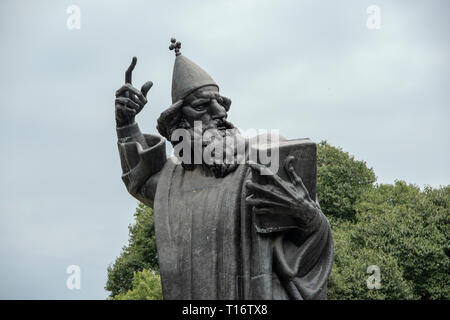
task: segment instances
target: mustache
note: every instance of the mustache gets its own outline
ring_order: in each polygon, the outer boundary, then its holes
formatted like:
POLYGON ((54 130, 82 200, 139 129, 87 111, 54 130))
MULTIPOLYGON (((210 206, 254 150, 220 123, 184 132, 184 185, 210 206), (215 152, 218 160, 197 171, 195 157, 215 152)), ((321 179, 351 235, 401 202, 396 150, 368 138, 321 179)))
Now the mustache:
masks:
POLYGON ((232 123, 228 121, 224 118, 218 118, 213 120, 208 124, 209 125, 204 126, 203 131, 204 132, 207 130, 213 129, 224 130, 230 129, 234 129, 235 127, 232 123))
MULTIPOLYGON (((186 136, 190 141, 192 147, 194 142, 200 140, 203 147, 207 146, 210 143, 217 139, 223 139, 226 137, 231 137, 240 134, 240 130, 231 123, 224 118, 218 118, 216 119, 211 119, 208 124, 201 126, 201 131, 198 131, 193 127, 186 121, 183 121, 181 126, 179 124, 178 129, 186 130, 190 133, 186 136)), ((174 141, 170 140, 170 141, 174 147, 184 140, 180 140, 174 141)))

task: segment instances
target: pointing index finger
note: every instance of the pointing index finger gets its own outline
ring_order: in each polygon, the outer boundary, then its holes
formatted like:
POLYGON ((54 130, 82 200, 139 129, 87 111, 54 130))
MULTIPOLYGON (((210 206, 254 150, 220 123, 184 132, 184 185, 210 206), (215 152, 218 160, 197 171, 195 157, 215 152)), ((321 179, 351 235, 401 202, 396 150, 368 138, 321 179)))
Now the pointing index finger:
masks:
POLYGON ((125 74, 125 83, 127 83, 131 84, 132 80, 132 72, 134 69, 136 65, 137 61, 137 57, 133 57, 130 65, 126 71, 125 74))

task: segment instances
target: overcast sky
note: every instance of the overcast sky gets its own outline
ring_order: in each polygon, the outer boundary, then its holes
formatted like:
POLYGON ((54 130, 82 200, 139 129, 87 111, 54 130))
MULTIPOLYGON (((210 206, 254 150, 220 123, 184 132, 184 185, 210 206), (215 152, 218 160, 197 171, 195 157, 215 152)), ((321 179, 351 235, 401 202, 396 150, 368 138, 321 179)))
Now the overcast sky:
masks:
POLYGON ((397 178, 419 185, 444 185, 450 183, 449 120, 449 29, 450 1, 355 0, 351 1, 217 1, 23 1, 1 0, 0 5, 1 174, 0 195, 0 298, 51 299, 104 299, 108 293, 103 289, 106 281, 106 269, 127 242, 128 224, 132 222, 136 201, 127 192, 120 178, 121 172, 116 143, 114 115, 114 93, 124 82, 124 72, 134 54, 138 59, 132 82, 139 87, 147 80, 154 81, 148 104, 137 119, 144 132, 155 133, 156 118, 169 105, 174 54, 167 49, 173 36, 182 42, 181 52, 208 71, 220 86, 222 93, 233 100, 228 119, 242 129, 277 129, 287 138, 310 138, 317 142, 324 140, 349 152, 373 167, 380 183, 393 183, 397 178), (81 290, 68 290, 66 268, 73 264, 81 267, 81 290), (81 8, 81 29, 68 30, 66 9, 71 3, 81 8), (377 4, 381 10, 381 30, 367 29, 367 6, 377 4))

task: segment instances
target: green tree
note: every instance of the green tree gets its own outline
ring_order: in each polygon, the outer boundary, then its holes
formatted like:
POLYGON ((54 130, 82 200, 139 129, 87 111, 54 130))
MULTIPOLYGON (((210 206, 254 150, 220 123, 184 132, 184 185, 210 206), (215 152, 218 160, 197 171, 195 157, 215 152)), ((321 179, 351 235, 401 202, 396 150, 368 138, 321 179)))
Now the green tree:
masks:
POLYGON ((404 273, 396 258, 391 255, 387 254, 375 247, 372 248, 358 245, 354 240, 355 234, 358 231, 357 226, 354 222, 344 221, 332 230, 335 244, 335 258, 333 267, 328 284, 328 299, 339 300, 358 300, 362 299, 366 300, 377 299, 414 299, 418 297, 414 294, 412 283, 404 278, 404 273), (381 278, 381 289, 369 289, 367 286, 367 280, 371 274, 367 274, 367 268, 372 265, 376 265, 380 268, 381 278))
POLYGON ((368 189, 372 188, 376 180, 375 174, 372 168, 368 168, 364 161, 355 160, 354 157, 338 148, 329 145, 325 140, 318 144, 317 155, 317 194, 320 205, 323 211, 328 217, 332 218, 330 222, 334 225, 335 220, 345 219, 350 220, 354 219, 356 213, 354 206, 359 197, 368 189))
POLYGON ((450 299, 450 260, 448 255, 449 251, 450 213, 449 209, 450 197, 450 186, 435 189, 428 187, 422 192, 417 186, 398 181, 393 185, 381 185, 365 193, 355 207, 357 223, 352 239, 356 246, 363 248, 376 248, 386 256, 394 257, 403 271, 404 279, 412 283, 415 295, 423 299, 450 299))
POLYGON ((159 274, 153 272, 149 270, 144 270, 134 273, 132 283, 132 289, 125 293, 122 293, 112 297, 112 300, 162 300, 162 291, 160 278, 159 274))
POLYGON ((355 204, 356 217, 355 221, 344 221, 332 228, 335 244, 335 259, 329 286, 329 299, 450 299, 450 267, 449 252, 450 214, 449 210, 450 194, 450 186, 435 189, 428 187, 422 191, 416 186, 398 180, 394 185, 380 185, 366 191, 355 204), (382 289, 378 290, 368 290, 365 282, 369 276, 365 270, 370 265, 376 265, 380 268, 382 289))
POLYGON ((139 202, 139 204, 134 215, 136 223, 129 226, 129 242, 127 246, 123 247, 122 251, 120 255, 113 264, 108 267, 108 277, 105 289, 111 292, 110 296, 113 297, 119 294, 125 293, 132 289, 134 276, 135 272, 139 272, 145 269, 148 270, 159 271, 157 256, 156 242, 155 239, 153 213, 152 209, 139 202))

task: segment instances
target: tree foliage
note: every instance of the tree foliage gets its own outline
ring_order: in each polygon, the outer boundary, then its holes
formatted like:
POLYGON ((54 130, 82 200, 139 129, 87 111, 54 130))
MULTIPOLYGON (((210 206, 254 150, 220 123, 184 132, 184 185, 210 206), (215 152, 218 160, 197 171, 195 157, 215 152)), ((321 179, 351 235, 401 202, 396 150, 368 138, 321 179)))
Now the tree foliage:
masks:
POLYGON ((403 270, 399 265, 396 259, 390 255, 386 255, 382 251, 375 247, 367 247, 356 245, 353 239, 356 232, 356 228, 354 223, 345 221, 333 229, 333 233, 335 245, 335 258, 332 272, 329 279, 328 288, 328 299, 341 300, 358 300, 362 299, 366 300, 377 299, 416 299, 411 282, 405 280, 403 270), (371 274, 367 274, 367 267, 375 265, 380 268, 380 277, 381 290, 367 288, 367 280, 371 274))
POLYGON ((139 272, 135 272, 133 277, 132 284, 132 289, 125 293, 118 294, 111 299, 115 300, 162 300, 162 293, 161 282, 159 274, 153 272, 145 269, 139 272))
POLYGON ((318 146, 317 153, 317 193, 319 202, 324 213, 331 217, 350 220, 354 219, 355 213, 354 205, 364 191, 372 187, 376 179, 373 169, 367 167, 365 162, 356 160, 346 152, 342 151, 342 149, 331 146, 326 141, 322 141, 318 146))
POLYGON ((136 223, 129 226, 129 242, 127 246, 123 247, 122 251, 120 255, 113 264, 108 267, 108 277, 105 289, 111 292, 110 296, 114 296, 125 293, 132 289, 134 274, 145 269, 148 270, 159 271, 158 265, 156 243, 155 239, 153 213, 152 209, 139 202, 139 204, 134 215, 136 223))
POLYGON ((357 223, 355 225, 355 231, 351 235, 351 240, 356 248, 374 248, 385 256, 395 259, 403 272, 403 278, 412 284, 413 291, 415 296, 422 299, 450 299, 450 260, 448 255, 449 251, 450 217, 449 207, 450 197, 450 186, 435 189, 428 187, 422 192, 417 186, 409 185, 402 181, 398 181, 393 185, 380 185, 364 193, 355 206, 357 223))

